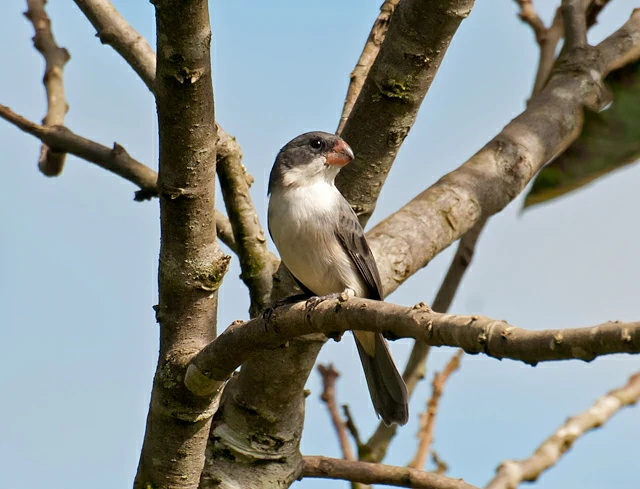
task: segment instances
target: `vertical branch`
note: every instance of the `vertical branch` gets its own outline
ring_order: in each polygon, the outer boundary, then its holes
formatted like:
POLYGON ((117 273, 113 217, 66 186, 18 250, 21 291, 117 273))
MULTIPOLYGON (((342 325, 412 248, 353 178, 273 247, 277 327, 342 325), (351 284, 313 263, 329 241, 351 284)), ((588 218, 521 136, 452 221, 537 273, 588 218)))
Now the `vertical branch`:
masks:
POLYGON ((336 401, 335 390, 336 381, 340 374, 335 369, 331 363, 329 366, 322 365, 318 365, 317 370, 321 374, 323 383, 323 391, 321 395, 321 399, 326 405, 328 410, 334 427, 336 431, 343 455, 344 460, 355 460, 354 453, 347 434, 347 428, 346 424, 342 419, 339 412, 336 401))
MULTIPOLYGON (((51 30, 51 22, 44 8, 47 0, 27 0, 28 9, 25 15, 33 25, 35 32, 33 40, 35 48, 41 53, 45 61, 45 72, 43 80, 47 97, 47 112, 42 125, 49 126, 63 125, 65 116, 68 110, 68 106, 65 97, 63 81, 63 70, 70 57, 68 51, 64 48, 59 47, 56 43, 51 30)), ((38 166, 42 173, 47 176, 57 176, 63 171, 66 154, 55 150, 42 143, 38 166)))
POLYGON ((426 411, 421 416, 421 427, 418 436, 419 441, 418 448, 414 457, 407 467, 417 469, 423 469, 429 455, 433 438, 433 433, 438 406, 445 385, 451 374, 459 368, 463 351, 459 349, 456 354, 452 356, 443 371, 435 374, 432 383, 432 395, 428 402, 426 411))
POLYGON ((388 29, 389 21, 399 1, 400 0, 385 0, 380 9, 380 13, 375 21, 357 64, 350 76, 350 81, 341 116, 336 134, 340 135, 345 125, 371 67, 379 51, 388 29))
POLYGON ((161 240, 159 268, 159 304, 156 308, 160 331, 160 348, 142 452, 134 487, 140 489, 152 487, 197 488, 204 463, 206 447, 212 416, 216 409, 215 392, 199 399, 189 392, 183 382, 186 367, 191 358, 216 337, 217 292, 230 258, 223 255, 217 244, 214 201, 215 179, 216 137, 210 58, 211 33, 207 0, 155 0, 158 61, 154 87, 158 116, 159 138, 159 165, 158 188, 160 198, 161 240))
POLYGON ((242 272, 241 277, 250 292, 250 316, 255 317, 263 311, 271 302, 271 293, 273 282, 272 276, 278 263, 277 258, 267 249, 266 238, 250 195, 248 178, 253 178, 247 173, 242 161, 242 152, 235 139, 223 130, 218 128, 219 141, 217 151, 217 172, 223 197, 233 232, 242 272))
POLYGON ((585 5, 583 0, 563 0, 561 7, 565 29, 566 50, 571 50, 579 48, 583 48, 587 46, 587 29, 585 5))

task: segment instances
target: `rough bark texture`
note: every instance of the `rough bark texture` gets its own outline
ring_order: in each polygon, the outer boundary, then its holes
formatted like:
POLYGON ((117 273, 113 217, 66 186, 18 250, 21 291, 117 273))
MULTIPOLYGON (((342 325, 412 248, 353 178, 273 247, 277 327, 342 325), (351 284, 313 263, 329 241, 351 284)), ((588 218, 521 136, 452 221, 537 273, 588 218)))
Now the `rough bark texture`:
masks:
POLYGON ((640 37, 634 34, 640 27, 640 10, 636 10, 629 21, 618 31, 596 48, 587 48, 571 51, 565 59, 561 60, 544 90, 532 98, 527 109, 509 124, 491 141, 462 166, 442 178, 399 210, 374 227, 367 235, 377 261, 386 295, 394 290, 409 277, 428 264, 431 259, 466 232, 480 220, 500 211, 519 194, 539 169, 554 156, 564 150, 579 135, 584 106, 597 110, 608 103, 601 79, 623 59, 628 60, 640 55, 640 37))
POLYGON ((342 170, 336 180, 336 185, 351 204, 363 225, 367 222, 373 212, 381 190, 401 145, 415 121, 418 111, 445 54, 452 38, 461 22, 472 10, 473 0, 443 0, 428 2, 417 0, 405 0, 398 5, 391 18, 387 35, 372 66, 341 134, 354 151, 356 159, 342 170))
POLYGON ((590 361, 598 356, 616 353, 640 353, 640 322, 609 322, 595 327, 548 330, 526 330, 512 326, 501 320, 495 320, 482 316, 465 316, 436 313, 422 303, 409 307, 399 306, 386 302, 346 297, 327 299, 309 311, 303 303, 278 308, 267 322, 262 316, 245 323, 237 323, 230 326, 194 358, 191 366, 213 382, 225 381, 238 366, 264 349, 274 349, 294 338, 318 332, 333 338, 351 329, 381 333, 390 339, 409 337, 421 340, 432 346, 460 347, 470 354, 482 353, 497 359, 509 358, 533 365, 540 362, 573 359, 590 361))
POLYGON ((248 288, 250 296, 250 316, 254 317, 263 311, 270 303, 273 280, 272 276, 280 261, 267 249, 266 238, 250 194, 249 176, 242 162, 242 153, 238 144, 230 135, 223 131, 219 131, 219 138, 217 153, 217 172, 223 197, 235 239, 236 247, 242 272, 241 278, 248 288))
POLYGON ((211 34, 207 0, 156 0, 157 51, 159 55, 154 90, 157 105, 160 149, 158 188, 160 196, 161 242, 159 269, 159 304, 156 308, 160 331, 160 348, 142 452, 134 487, 141 489, 156 488, 198 488, 212 416, 216 408, 214 394, 200 399, 188 392, 182 381, 188 361, 216 336, 217 291, 228 264, 228 258, 223 255, 217 245, 214 200, 216 140, 210 59, 211 34))
MULTIPOLYGON (((63 78, 63 70, 70 57, 67 50, 58 46, 55 41, 51 28, 51 22, 45 11, 46 0, 27 0, 28 9, 25 15, 32 23, 35 31, 33 40, 35 48, 41 53, 45 61, 45 72, 43 80, 47 96, 47 112, 42 125, 49 126, 63 125, 68 106, 65 97, 63 78)), ((43 143, 38 164, 42 173, 47 176, 57 176, 62 172, 65 160, 65 153, 54 150, 43 143)))
POLYGON ((336 459, 325 457, 310 456, 304 458, 302 476, 307 478, 314 477, 333 479, 341 479, 368 484, 378 484, 419 489, 478 489, 474 486, 470 485, 459 479, 455 479, 430 472, 426 472, 410 468, 336 459))
POLYGON ((263 352, 256 356, 256 361, 243 364, 240 375, 234 377, 225 389, 220 411, 215 416, 207 449, 207 463, 203 475, 201 489, 236 489, 243 488, 262 489, 287 488, 299 477, 302 463, 299 447, 304 419, 305 394, 303 389, 307 378, 297 373, 311 371, 324 340, 317 335, 292 342, 285 346, 263 352), (279 375, 274 375, 276 368, 279 375))

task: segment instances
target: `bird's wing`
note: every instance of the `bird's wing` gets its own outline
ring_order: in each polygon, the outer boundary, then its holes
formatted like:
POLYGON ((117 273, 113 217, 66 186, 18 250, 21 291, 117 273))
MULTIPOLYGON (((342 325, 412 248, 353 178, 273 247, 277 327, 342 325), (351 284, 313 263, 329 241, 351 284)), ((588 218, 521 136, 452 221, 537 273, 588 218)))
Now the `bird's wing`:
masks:
POLYGON ((383 300, 383 290, 381 281, 376 263, 368 244, 363 230, 356 215, 345 199, 341 210, 337 228, 335 232, 337 237, 341 244, 356 266, 368 288, 368 293, 367 298, 378 300, 383 300))

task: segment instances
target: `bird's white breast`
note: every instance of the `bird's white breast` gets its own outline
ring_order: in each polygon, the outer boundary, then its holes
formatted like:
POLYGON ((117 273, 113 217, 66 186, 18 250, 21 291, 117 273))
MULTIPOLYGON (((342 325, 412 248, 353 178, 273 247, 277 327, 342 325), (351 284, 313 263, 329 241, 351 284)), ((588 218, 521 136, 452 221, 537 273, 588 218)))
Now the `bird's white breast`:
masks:
POLYGON ((316 295, 324 295, 335 292, 341 292, 347 287, 353 289, 357 295, 363 296, 366 289, 360 276, 351 259, 342 247, 335 234, 341 205, 348 205, 334 185, 323 180, 318 180, 302 186, 281 187, 272 193, 269 203, 269 225, 271 234, 284 263, 293 275, 316 295))

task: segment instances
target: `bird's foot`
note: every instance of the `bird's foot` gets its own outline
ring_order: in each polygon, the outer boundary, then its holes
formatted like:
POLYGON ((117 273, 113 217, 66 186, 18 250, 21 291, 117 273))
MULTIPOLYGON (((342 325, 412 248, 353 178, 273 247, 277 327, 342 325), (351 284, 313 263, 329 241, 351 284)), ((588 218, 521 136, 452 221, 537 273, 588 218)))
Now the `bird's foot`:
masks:
POLYGON ((286 297, 282 299, 276 301, 264 310, 262 317, 265 323, 268 324, 273 315, 274 311, 278 308, 282 306, 296 303, 308 298, 308 294, 295 294, 286 297))
POLYGON ((322 296, 315 296, 310 298, 306 301, 306 305, 307 313, 313 311, 319 304, 328 300, 333 300, 337 299, 340 302, 345 302, 351 298, 355 296, 355 292, 351 288, 346 288, 343 292, 337 293, 333 293, 322 296))

